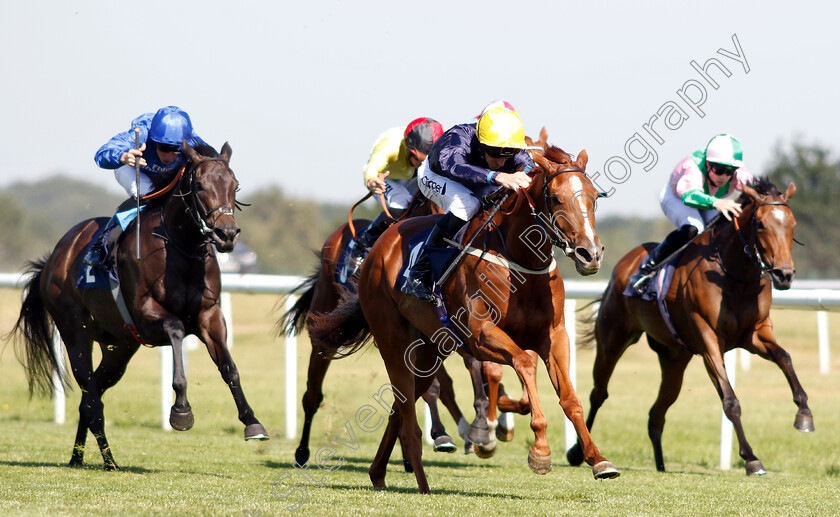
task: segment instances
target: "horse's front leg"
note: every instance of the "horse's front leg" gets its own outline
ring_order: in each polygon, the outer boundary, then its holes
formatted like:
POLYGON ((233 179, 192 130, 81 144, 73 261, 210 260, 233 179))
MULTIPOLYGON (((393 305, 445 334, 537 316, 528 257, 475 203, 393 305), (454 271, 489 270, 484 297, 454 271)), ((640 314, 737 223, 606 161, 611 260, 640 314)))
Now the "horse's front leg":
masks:
POLYGON ((550 448, 548 443, 546 430, 547 426, 547 420, 540 406, 536 382, 536 363, 530 355, 517 346, 508 335, 495 326, 493 329, 483 332, 479 340, 480 346, 480 360, 489 360, 510 365, 516 372, 528 393, 532 402, 531 413, 531 427, 535 435, 534 443, 529 450, 528 461, 529 467, 537 474, 547 474, 551 468, 550 448))
POLYGON ((707 343, 706 351, 703 356, 706 369, 708 374, 716 388, 721 399, 724 413, 733 425, 739 444, 739 453, 746 463, 746 469, 747 475, 755 474, 762 475, 766 473, 763 464, 754 454, 746 438, 741 421, 741 411, 740 404, 732 388, 726 372, 718 343, 711 344, 707 343))
POLYGON ((199 336, 204 343, 212 359, 220 372, 223 379, 230 389, 237 407, 239 419, 245 426, 244 436, 246 440, 269 440, 269 435, 255 416, 245 397, 241 387, 239 373, 227 347, 227 330, 223 316, 216 303, 212 308, 200 315, 199 319, 202 323, 199 336))
POLYGON ((175 393, 175 401, 171 408, 169 421, 172 428, 181 431, 190 430, 194 424, 194 417, 187 398, 187 382, 184 365, 183 342, 185 335, 185 329, 183 323, 174 317, 164 320, 163 328, 170 342, 173 356, 173 382, 172 386, 175 393))
MULTIPOLYGON (((603 457, 591 436, 583 417, 582 406, 571 381, 569 372, 570 364, 570 347, 569 338, 563 322, 553 329, 548 350, 539 350, 538 353, 545 363, 553 386, 557 394, 561 406, 566 416, 574 426, 583 450, 584 461, 593 468, 593 476, 597 479, 607 479, 619 476, 620 472, 613 464, 603 457)), ((539 402, 535 394, 529 391, 532 409, 536 408, 539 402)))
POLYGON ((798 408, 794 424, 795 428, 803 432, 811 432, 815 430, 813 419, 808 403, 808 397, 794 370, 789 353, 780 346, 775 338, 769 318, 757 326, 756 331, 753 335, 751 344, 745 348, 767 360, 773 361, 783 372, 791 389, 794 401, 798 408))

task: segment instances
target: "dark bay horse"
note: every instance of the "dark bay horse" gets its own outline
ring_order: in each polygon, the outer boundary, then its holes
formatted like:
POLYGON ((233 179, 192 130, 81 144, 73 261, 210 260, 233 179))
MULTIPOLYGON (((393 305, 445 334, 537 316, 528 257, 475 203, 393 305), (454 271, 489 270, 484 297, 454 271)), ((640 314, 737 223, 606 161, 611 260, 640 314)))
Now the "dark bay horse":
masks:
POLYGON ((226 142, 220 156, 209 146, 200 149, 204 156, 184 143, 183 150, 190 162, 170 193, 148 203, 141 212, 139 261, 136 257, 136 222, 128 227, 115 253, 120 288, 131 322, 125 321, 109 289, 80 289, 75 286, 83 268, 89 277, 94 273, 83 262, 84 251, 93 234, 108 220, 104 218, 85 220, 69 230, 46 258, 31 263, 21 312, 13 333, 24 343, 23 358, 31 391, 49 391, 53 373, 64 359, 55 355, 52 345, 53 321, 66 347, 73 374, 82 391, 79 423, 70 465, 81 467, 88 429, 96 437, 106 470, 118 469, 105 436, 102 394, 121 379, 128 363, 141 344, 173 347, 175 400, 169 420, 175 430, 191 429, 194 419, 186 394, 187 385, 182 357, 182 342, 186 334, 196 334, 205 344, 235 400, 240 419, 245 425, 245 439, 268 439, 268 435, 244 397, 237 369, 226 346, 226 325, 218 303, 221 290, 220 272, 213 248, 224 253, 232 251, 241 231, 234 218, 238 182, 228 164, 232 150, 226 142), (97 368, 93 370, 93 341, 99 342, 102 358, 97 368))
MULTIPOLYGON (((430 492, 422 464, 421 433, 417 423, 415 401, 430 385, 433 373, 444 358, 456 349, 481 361, 494 361, 512 366, 531 397, 531 424, 536 440, 530 448, 527 462, 534 472, 546 474, 551 468, 550 450, 546 432, 547 422, 536 393, 536 363, 525 350, 534 350, 543 361, 565 414, 573 422, 585 449, 585 460, 592 466, 595 478, 614 478, 620 472, 602 456, 586 429, 581 404, 569 379, 569 342, 564 319, 564 287, 551 250, 556 243, 574 259, 578 272, 595 272, 600 266, 603 248, 594 230, 594 212, 597 193, 584 171, 588 156, 582 151, 576 161, 559 148, 549 147, 544 156, 535 155, 532 186, 506 202, 493 219, 493 229, 479 238, 484 248, 466 256, 441 289, 453 327, 443 326, 432 304, 401 294, 398 283, 402 262, 409 256, 408 241, 433 224, 438 216, 413 218, 388 229, 373 247, 360 272, 357 294, 347 293, 334 312, 314 318, 315 322, 310 332, 326 342, 337 353, 344 356, 362 347, 372 336, 377 344, 395 393, 394 409, 369 472, 374 488, 385 488, 386 466, 398 436, 402 441, 404 453, 413 467, 420 493, 430 492)), ((468 224, 467 235, 475 234, 489 215, 486 211, 468 224)))
MULTIPOLYGON (((662 373, 658 396, 650 411, 648 427, 657 470, 665 471, 661 442, 666 412, 679 396, 686 367, 694 355, 701 356, 709 376, 721 399, 724 412, 733 425, 739 442, 739 453, 746 463, 746 474, 765 474, 764 468, 747 441, 740 418, 741 409, 723 364, 723 354, 739 346, 777 364, 786 377, 798 409, 794 426, 801 431, 814 431, 813 419, 807 403, 807 396, 795 374, 789 354, 779 345, 773 333, 769 313, 772 298, 771 285, 778 289, 788 289, 795 274, 791 251, 795 219, 788 203, 797 188, 791 183, 783 194, 765 178, 760 178, 752 187, 746 186, 739 201, 743 206, 742 214, 731 223, 722 219, 704 232, 687 248, 678 262, 665 301, 676 335, 669 330, 656 302, 623 295, 628 281, 654 243, 648 243, 632 250, 616 265, 587 339, 596 344, 597 352, 593 370, 594 386, 590 396, 591 406, 586 425, 591 429, 597 412, 608 396, 607 386, 617 362, 625 350, 645 333, 651 348, 657 353, 662 373)), ((577 444, 566 453, 571 464, 581 464, 581 449, 577 444)))
MULTIPOLYGON (((287 336, 292 332, 299 333, 311 324, 310 315, 332 312, 336 307, 341 297, 341 287, 336 280, 336 271, 341 266, 343 250, 353 238, 353 228, 361 228, 370 222, 363 219, 354 219, 352 229, 349 222, 342 225, 327 238, 319 254, 319 263, 315 271, 291 292, 299 293, 299 297, 291 309, 281 316, 278 322, 278 329, 287 336)), ((330 350, 318 339, 310 336, 312 346, 309 361, 306 390, 302 399, 304 419, 300 442, 295 453, 295 460, 298 465, 305 465, 310 456, 309 443, 313 420, 323 400, 323 383, 332 360, 330 350)), ((436 374, 433 384, 423 395, 429 406, 432 418, 432 436, 435 441, 435 450, 454 451, 454 444, 448 436, 439 416, 436 403, 439 397, 456 422, 461 422, 463 416, 455 400, 451 379, 443 367, 436 374)), ((405 217, 422 216, 441 212, 437 206, 418 192, 407 209, 405 217)))

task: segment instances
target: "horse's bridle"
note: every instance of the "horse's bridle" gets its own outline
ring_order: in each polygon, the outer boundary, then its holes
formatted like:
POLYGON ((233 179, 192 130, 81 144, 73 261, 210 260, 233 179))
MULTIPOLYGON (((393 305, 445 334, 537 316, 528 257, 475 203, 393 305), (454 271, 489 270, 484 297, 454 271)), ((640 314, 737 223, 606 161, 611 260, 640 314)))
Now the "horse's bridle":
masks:
POLYGON ((553 213, 551 209, 553 197, 549 192, 548 187, 552 180, 561 174, 571 172, 580 172, 587 176, 583 169, 574 167, 556 171, 552 174, 545 177, 543 187, 543 191, 544 211, 548 213, 537 214, 533 202, 529 199, 532 216, 536 219, 540 228, 545 235, 554 245, 563 250, 565 255, 570 256, 574 251, 571 246, 571 240, 554 224, 550 224, 554 238, 548 231, 541 215, 553 222, 553 213))
POLYGON ((773 201, 757 204, 755 205, 751 219, 752 241, 753 241, 752 248, 744 237, 739 225, 737 217, 732 219, 737 233, 743 245, 743 251, 750 259, 754 263, 759 267, 760 273, 760 277, 766 276, 773 268, 773 264, 767 264, 764 259, 762 250, 760 250, 757 235, 757 211, 760 207, 770 205, 785 206, 789 208, 789 203, 781 201, 773 201))
POLYGON ((215 230, 215 224, 222 215, 233 215, 235 208, 228 205, 222 205, 208 211, 199 198, 195 186, 195 172, 199 166, 207 162, 217 161, 224 163, 226 168, 230 169, 227 161, 221 158, 204 158, 192 165, 185 176, 189 177, 189 191, 186 193, 180 192, 174 195, 181 198, 186 207, 186 211, 196 224, 199 230, 205 237, 205 243, 209 241, 209 237, 215 230), (218 213, 208 225, 206 221, 210 216, 218 211, 218 213))

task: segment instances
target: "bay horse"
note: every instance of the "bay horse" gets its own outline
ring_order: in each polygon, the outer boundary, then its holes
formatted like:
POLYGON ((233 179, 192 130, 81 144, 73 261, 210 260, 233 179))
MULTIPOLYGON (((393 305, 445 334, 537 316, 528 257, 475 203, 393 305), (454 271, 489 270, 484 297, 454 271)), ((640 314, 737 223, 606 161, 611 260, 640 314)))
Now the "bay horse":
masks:
MULTIPOLYGON (((373 487, 384 490, 387 461, 399 436, 406 457, 412 465, 420 493, 430 492, 422 463, 421 433, 417 423, 415 401, 430 385, 433 371, 455 348, 480 360, 511 364, 531 397, 531 426, 536 436, 528 456, 528 464, 535 473, 546 474, 552 466, 546 430, 547 422, 536 393, 536 363, 525 350, 534 350, 543 361, 565 414, 573 422, 585 448, 585 458, 596 478, 613 478, 620 472, 600 454, 585 425, 581 405, 569 377, 569 342, 564 319, 564 286, 553 257, 552 246, 559 245, 574 261, 578 272, 593 272, 599 269, 604 249, 594 230, 594 209, 598 193, 584 172, 588 157, 583 150, 575 161, 559 148, 549 147, 543 156, 536 154, 531 186, 503 203, 504 213, 493 215, 493 231, 483 232, 483 250, 466 256, 441 288, 452 326, 444 326, 433 304, 401 294, 398 284, 402 264, 409 257, 408 241, 433 225, 439 216, 412 218, 389 228, 374 245, 361 269, 357 292, 347 292, 334 312, 315 317, 310 333, 325 341, 339 356, 353 353, 374 337, 396 395, 391 415, 369 472, 373 487)), ((491 213, 483 212, 467 224, 466 235, 475 234, 491 213)))
POLYGON ((89 219, 72 227, 45 258, 29 263, 24 302, 12 333, 23 346, 22 361, 26 369, 30 391, 48 391, 52 386, 52 374, 65 359, 56 355, 52 346, 53 322, 65 344, 74 378, 82 390, 78 429, 69 466, 82 466, 88 429, 98 442, 105 470, 118 470, 105 435, 102 394, 119 381, 140 344, 172 347, 174 370, 173 388, 176 395, 169 422, 175 430, 189 430, 195 421, 186 395, 187 384, 182 356, 183 338, 192 333, 201 339, 233 395, 240 419, 245 426, 245 440, 269 438, 244 396, 237 368, 226 346, 226 325, 220 308, 221 276, 213 248, 222 253, 232 252, 241 231, 234 218, 238 182, 229 164, 232 148, 225 142, 220 155, 208 146, 200 146, 201 153, 184 143, 182 149, 190 163, 174 182, 172 192, 148 202, 141 212, 139 251, 136 242, 136 220, 126 230, 114 254, 120 289, 130 321, 126 321, 109 289, 77 289, 80 272, 89 278, 95 273, 82 260, 89 241, 108 218, 89 219), (102 360, 93 370, 93 341, 98 341, 102 360))
MULTIPOLYGON (((777 364, 786 377, 798 409, 794 427, 803 432, 814 431, 813 418, 807 403, 807 396, 795 374, 789 354, 777 343, 769 316, 772 297, 771 288, 789 289, 794 275, 794 264, 791 253, 795 219, 788 202, 797 189, 792 182, 782 194, 767 178, 759 178, 753 186, 745 186, 739 201, 743 206, 742 214, 730 222, 721 217, 689 245, 677 262, 665 303, 675 333, 670 331, 656 301, 623 295, 630 277, 655 243, 647 243, 632 250, 617 263, 596 314, 589 321, 594 324, 583 341, 594 342, 597 350, 593 371, 594 386, 591 393, 587 426, 591 429, 597 412, 608 397, 607 386, 618 360, 627 348, 646 333, 649 346, 657 353, 662 374, 658 396, 649 413, 648 432, 653 448, 657 471, 665 471, 661 441, 666 412, 679 396, 686 367, 695 354, 701 356, 708 374, 722 402, 723 410, 732 423, 739 442, 739 454, 746 463, 746 474, 762 474, 766 472, 747 441, 740 417, 740 404, 730 384, 723 362, 723 354, 737 346, 777 364)), ((574 465, 580 464, 581 450, 577 444, 567 452, 567 459, 574 465)))
MULTIPOLYGON (((342 287, 337 280, 337 271, 343 264, 344 251, 354 238, 355 228, 363 228, 369 221, 365 219, 352 219, 335 230, 326 240, 318 255, 319 261, 315 271, 290 293, 299 295, 294 305, 279 318, 277 327, 282 334, 300 333, 311 325, 310 315, 332 312, 339 303, 342 287)), ((323 383, 332 360, 329 348, 320 340, 310 335, 311 345, 306 388, 302 401, 304 420, 300 441, 295 453, 295 462, 301 466, 306 465, 310 455, 309 443, 313 419, 323 401, 323 383)), ((452 380, 443 367, 436 373, 433 383, 423 396, 429 406, 432 419, 431 435, 435 442, 435 450, 450 452, 455 450, 454 444, 447 434, 437 410, 437 399, 441 400, 456 422, 461 422, 464 418, 455 400, 452 380)), ((406 210, 404 218, 440 213, 440 209, 418 191, 406 210)), ((406 469, 410 471, 410 465, 406 462, 406 469)), ((460 424, 459 431, 464 427, 460 424)))

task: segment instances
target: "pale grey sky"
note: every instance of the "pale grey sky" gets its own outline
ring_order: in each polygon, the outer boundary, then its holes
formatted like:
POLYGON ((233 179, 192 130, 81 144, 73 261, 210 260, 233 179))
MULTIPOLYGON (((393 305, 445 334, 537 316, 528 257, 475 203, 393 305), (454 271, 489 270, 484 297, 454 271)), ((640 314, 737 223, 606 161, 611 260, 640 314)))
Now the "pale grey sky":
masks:
MULTIPOLYGON (((189 111, 199 134, 218 149, 227 140, 234 149, 232 165, 241 182, 244 197, 272 184, 293 196, 351 203, 365 194, 361 170, 376 137, 387 128, 404 125, 417 116, 430 116, 449 126, 474 115, 488 102, 503 97, 517 108, 531 136, 546 125, 550 142, 574 153, 585 147, 591 159, 587 170, 616 193, 599 203, 599 214, 659 214, 658 194, 675 162, 720 132, 730 132, 743 140, 746 165, 757 174, 769 167, 775 145, 795 138, 837 149, 835 126, 839 113, 837 97, 840 6, 835 2, 597 2, 428 1, 421 2, 318 0, 306 2, 266 1, 112 1, 31 1, 0 4, 0 142, 0 186, 63 173, 92 180, 121 193, 111 173, 97 168, 92 159, 96 149, 140 114, 173 103, 189 111), (658 157, 648 171, 628 158, 625 143, 638 132, 658 157), (714 65, 709 72, 719 89, 714 89, 689 63, 703 64, 715 57, 732 74, 728 77, 714 65), (705 90, 702 118, 677 94, 686 84, 685 94, 696 100, 705 90), (652 117, 676 104, 687 117, 671 110, 673 130, 652 117), (717 51, 738 54, 732 35, 736 35, 746 65, 717 51), (621 170, 621 159, 632 166, 629 175, 621 170), (644 127, 645 123, 662 139, 659 143, 644 127), (608 162, 613 180, 603 174, 608 162)), ((629 151, 642 152, 640 144, 632 144, 629 151)))

